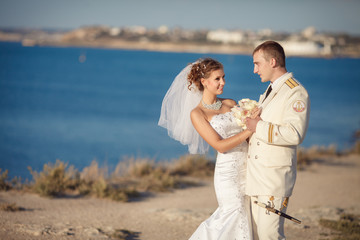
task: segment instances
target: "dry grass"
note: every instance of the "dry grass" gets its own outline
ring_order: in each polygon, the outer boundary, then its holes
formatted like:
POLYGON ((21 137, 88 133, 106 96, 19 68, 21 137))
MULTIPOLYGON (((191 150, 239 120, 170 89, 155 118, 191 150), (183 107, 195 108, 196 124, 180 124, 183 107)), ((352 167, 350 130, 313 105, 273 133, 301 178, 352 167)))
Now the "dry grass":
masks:
POLYGON ((15 212, 18 211, 24 211, 25 209, 16 205, 16 203, 5 203, 0 205, 0 210, 5 211, 15 212))
MULTIPOLYGON (((160 167, 156 165, 154 160, 148 159, 137 159, 131 158, 129 159, 125 159, 124 163, 126 164, 122 171, 120 171, 123 175, 134 178, 139 178, 150 175, 151 174, 158 169, 160 167)), ((122 164, 118 164, 116 168, 120 169, 122 164)))
POLYGON ((112 184, 108 176, 108 167, 99 167, 98 163, 94 159, 90 166, 84 168, 80 174, 80 178, 78 190, 81 195, 89 195, 94 196, 100 198, 109 198, 113 200, 127 202, 129 198, 136 197, 139 195, 135 188, 129 185, 123 184, 122 185, 118 184, 112 184))
POLYGON ((81 195, 89 195, 94 196, 100 198, 109 198, 116 201, 120 201, 125 202, 129 201, 129 199, 134 198, 139 196, 139 192, 134 187, 126 185, 120 185, 112 184, 107 180, 101 177, 100 178, 94 181, 89 182, 83 181, 82 180, 78 190, 81 195))
POLYGON ((297 159, 298 168, 303 170, 306 166, 311 164, 311 163, 314 159, 318 159, 324 156, 335 156, 351 154, 355 154, 360 155, 360 130, 357 130, 352 134, 351 139, 352 145, 349 149, 341 150, 343 151, 338 151, 337 147, 334 143, 328 146, 321 146, 315 145, 311 147, 306 149, 301 147, 298 148, 297 159))
POLYGON ((2 173, 1 174, 2 169, 0 167, 0 191, 6 191, 11 189, 11 185, 8 181, 8 170, 6 170, 2 173))
POLYGON ((360 155, 360 140, 359 140, 355 142, 354 146, 351 150, 350 153, 352 153, 360 155))
POLYGON ((339 220, 337 221, 324 219, 320 219, 320 225, 327 228, 331 229, 335 231, 332 235, 332 239, 335 240, 356 240, 360 239, 360 216, 351 214, 342 214, 339 220))
POLYGON ((349 150, 350 153, 356 154, 360 154, 360 130, 356 130, 358 131, 355 131, 352 137, 352 142, 354 142, 352 149, 349 150))
POLYGON ((59 160, 54 164, 50 163, 44 165, 43 170, 39 173, 28 167, 33 177, 33 181, 29 188, 34 192, 46 197, 56 197, 65 195, 69 193, 73 194, 88 195, 100 198, 109 198, 118 201, 128 201, 133 198, 140 196, 140 192, 159 192, 170 191, 173 189, 196 185, 196 182, 188 180, 188 176, 195 177, 201 177, 212 176, 214 165, 210 160, 203 157, 190 155, 182 157, 170 164, 158 163, 150 159, 137 159, 131 158, 120 161, 112 173, 109 172, 107 167, 100 167, 96 161, 93 161, 90 166, 86 167, 80 172, 73 167, 59 160))
POLYGON ((31 189, 42 196, 47 196, 51 197, 64 195, 66 189, 77 189, 79 182, 79 175, 77 170, 75 170, 73 166, 67 169, 67 164, 57 159, 55 164, 50 163, 43 166, 43 171, 39 173, 33 170, 29 166, 29 170, 34 179, 34 183, 32 184, 31 189))
POLYGON ((196 177, 207 177, 212 176, 214 172, 215 164, 213 161, 209 161, 205 156, 201 155, 187 155, 182 157, 181 157, 177 160, 174 161, 170 167, 171 174, 174 175, 179 175, 183 176, 186 175, 196 177))
POLYGON ((85 181, 88 182, 94 182, 99 179, 107 177, 108 169, 107 167, 100 168, 98 164, 94 159, 89 166, 84 168, 82 172, 80 174, 80 178, 85 181))
MULTIPOLYGON (((33 177, 33 181, 29 186, 32 191, 42 196, 55 197, 69 194, 88 195, 103 198, 109 198, 118 201, 128 201, 136 197, 140 196, 142 192, 159 192, 170 191, 174 189, 197 185, 201 178, 212 177, 214 172, 215 163, 203 155, 186 155, 169 162, 156 162, 152 159, 144 158, 137 159, 133 158, 124 159, 117 164, 113 172, 109 172, 108 167, 100 167, 98 163, 94 161, 80 172, 72 166, 59 160, 54 163, 45 164, 42 171, 38 173, 34 171, 29 167, 30 172, 33 177)), ((311 164, 314 159, 318 159, 326 155, 338 155, 336 145, 331 145, 326 147, 320 146, 314 146, 308 149, 302 148, 298 148, 298 169, 304 169, 311 164)), ((12 188, 19 189, 23 188, 20 178, 14 178, 10 183, 8 180, 8 170, 2 173, 0 168, 0 190, 8 190, 12 188)), ((360 145, 358 140, 351 153, 359 151, 360 145)))
POLYGON ((315 145, 311 147, 306 149, 302 147, 299 147, 297 153, 297 166, 299 170, 304 170, 307 166, 311 164, 313 160, 318 159, 325 156, 335 156, 339 155, 338 151, 337 150, 337 146, 335 145, 323 146, 319 146, 315 145))
MULTIPOLYGON (((170 191, 171 189, 182 188, 188 186, 196 185, 195 182, 187 180, 185 177, 190 176, 194 176, 196 172, 201 173, 196 176, 205 176, 203 167, 205 164, 205 160, 210 167, 211 165, 209 159, 201 158, 202 164, 193 164, 198 160, 198 156, 188 155, 170 163, 165 163, 161 162, 156 164, 154 160, 144 159, 136 159, 132 158, 123 160, 116 167, 114 173, 111 174, 113 181, 118 182, 127 182, 128 185, 134 185, 141 191, 148 191, 159 192, 170 191)), ((213 172, 213 168, 207 170, 209 176, 213 172)))

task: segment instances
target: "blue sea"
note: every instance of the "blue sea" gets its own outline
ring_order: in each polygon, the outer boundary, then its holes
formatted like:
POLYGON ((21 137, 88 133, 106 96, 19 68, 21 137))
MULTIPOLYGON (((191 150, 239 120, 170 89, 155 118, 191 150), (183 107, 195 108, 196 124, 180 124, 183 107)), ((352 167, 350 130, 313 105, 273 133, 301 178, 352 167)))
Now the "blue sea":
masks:
MULTIPOLYGON (((80 170, 96 159, 101 165, 112 167, 125 158, 149 158, 158 161, 167 161, 187 154, 187 147, 168 137, 167 131, 157 125, 163 98, 174 78, 183 67, 201 57, 213 57, 224 64, 227 82, 222 96, 238 100, 242 98, 257 99, 267 86, 253 72, 252 56, 243 55, 176 53, 108 49, 47 47, 24 47, 17 43, 8 43, 0 42, 0 168, 9 170, 10 177, 18 176, 31 179, 27 166, 31 166, 35 171, 40 171, 45 163, 54 162, 58 159, 73 165, 80 170)), ((331 59, 290 57, 287 61, 287 69, 307 88, 311 98, 311 117, 307 136, 302 146, 307 147, 314 145, 326 146, 336 144, 339 150, 352 147, 352 135, 360 126, 360 59, 342 58, 331 59)))

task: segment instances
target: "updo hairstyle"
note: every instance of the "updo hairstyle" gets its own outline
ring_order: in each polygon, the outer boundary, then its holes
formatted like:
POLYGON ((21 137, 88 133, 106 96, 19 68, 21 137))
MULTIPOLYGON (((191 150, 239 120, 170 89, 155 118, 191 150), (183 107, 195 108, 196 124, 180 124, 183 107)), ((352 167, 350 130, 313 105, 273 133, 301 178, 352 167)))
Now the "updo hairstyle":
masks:
POLYGON ((211 58, 207 58, 203 59, 200 59, 193 64, 190 72, 188 75, 188 79, 189 83, 188 88, 190 91, 192 87, 192 84, 194 84, 198 90, 203 91, 204 87, 201 82, 201 78, 208 78, 214 70, 215 71, 221 69, 223 69, 223 65, 219 62, 218 61, 211 58))

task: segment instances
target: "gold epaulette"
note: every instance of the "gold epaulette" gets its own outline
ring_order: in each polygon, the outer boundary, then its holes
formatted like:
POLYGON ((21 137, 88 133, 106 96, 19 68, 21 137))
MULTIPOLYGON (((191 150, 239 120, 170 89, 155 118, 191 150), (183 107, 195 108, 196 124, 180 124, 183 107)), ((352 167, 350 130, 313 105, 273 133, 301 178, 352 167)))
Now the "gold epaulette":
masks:
POLYGON ((298 84, 293 78, 289 78, 285 83, 292 89, 298 86, 299 86, 299 82, 298 84))

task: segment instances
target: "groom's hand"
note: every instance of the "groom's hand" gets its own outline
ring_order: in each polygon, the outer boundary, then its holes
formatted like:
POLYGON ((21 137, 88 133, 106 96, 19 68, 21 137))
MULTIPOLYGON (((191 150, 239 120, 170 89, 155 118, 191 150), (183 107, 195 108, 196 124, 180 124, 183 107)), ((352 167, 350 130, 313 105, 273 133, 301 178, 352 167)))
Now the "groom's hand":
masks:
POLYGON ((255 108, 250 112, 251 116, 250 117, 254 119, 259 116, 260 116, 261 112, 262 112, 262 108, 257 107, 255 108))
POLYGON ((246 123, 247 129, 251 131, 252 132, 256 132, 256 128, 257 124, 260 120, 263 120, 258 116, 255 118, 246 118, 246 123))

